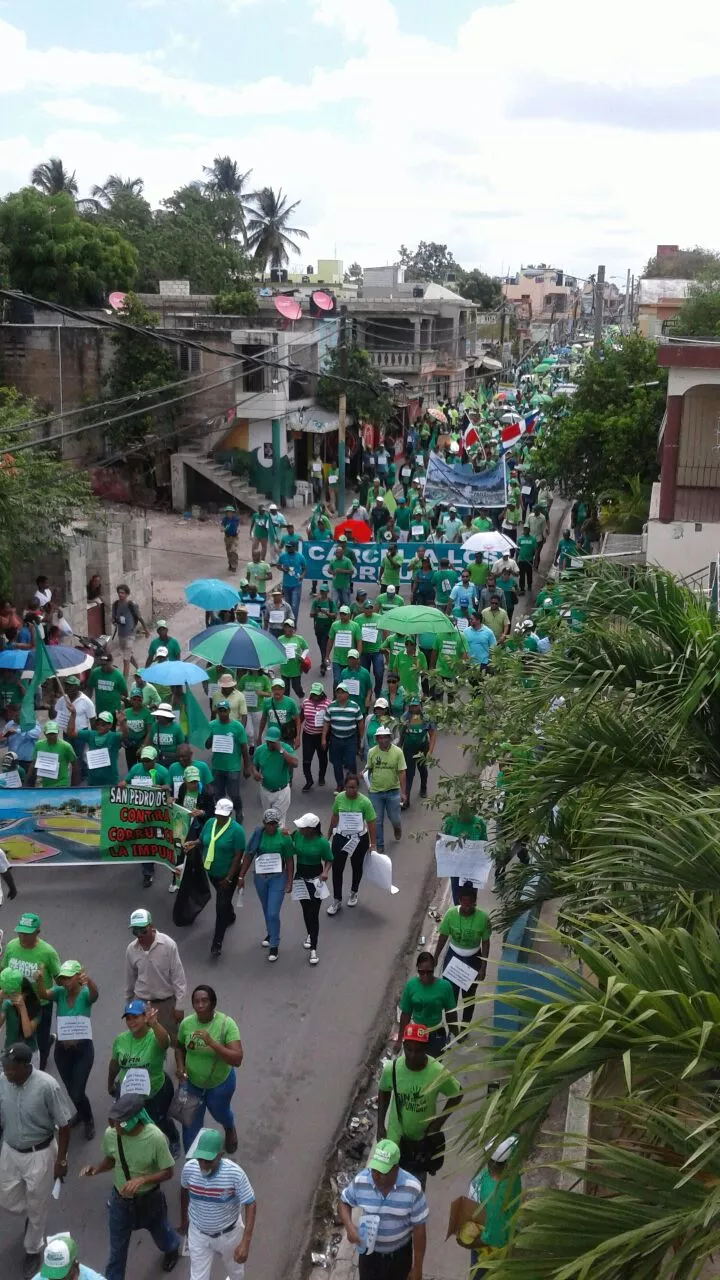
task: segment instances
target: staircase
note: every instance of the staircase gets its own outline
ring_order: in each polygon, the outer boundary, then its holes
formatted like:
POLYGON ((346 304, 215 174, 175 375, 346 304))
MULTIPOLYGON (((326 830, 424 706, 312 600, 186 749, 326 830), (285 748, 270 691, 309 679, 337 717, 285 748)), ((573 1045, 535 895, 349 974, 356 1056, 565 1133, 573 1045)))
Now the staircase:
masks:
POLYGON ((234 502, 255 511, 263 504, 267 504, 269 500, 266 496, 249 484, 246 479, 233 475, 229 465, 224 465, 214 460, 212 448, 227 434, 228 428, 227 424, 223 424, 221 430, 214 435, 209 435, 206 428, 195 433, 173 456, 178 462, 190 467, 211 481, 230 496, 234 502))

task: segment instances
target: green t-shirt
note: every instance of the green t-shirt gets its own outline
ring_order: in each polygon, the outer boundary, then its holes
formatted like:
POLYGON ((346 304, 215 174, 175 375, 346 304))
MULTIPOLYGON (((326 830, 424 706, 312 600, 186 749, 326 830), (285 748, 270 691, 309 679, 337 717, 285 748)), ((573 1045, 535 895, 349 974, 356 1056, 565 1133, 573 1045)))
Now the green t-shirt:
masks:
POLYGON ((61 985, 54 985, 49 990, 49 994, 56 1007, 58 1017, 73 1016, 91 1017, 93 1003, 91 999, 89 988, 84 984, 77 994, 73 1006, 69 1005, 67 990, 61 985))
MULTIPOLYGON (((184 779, 184 770, 186 766, 177 761, 168 768, 168 779, 169 783, 173 788, 173 794, 176 798, 184 779)), ((209 765, 204 761, 193 759, 191 764, 199 770, 201 786, 205 787, 212 786, 213 780, 212 772, 209 765)))
MULTIPOLYGON (((401 1123, 398 1119, 394 1095, 391 1099, 386 1118, 387 1137, 397 1144, 402 1136, 416 1140, 423 1137, 428 1123, 436 1114, 439 1094, 454 1098, 461 1092, 460 1084, 438 1060, 429 1057, 425 1067, 420 1071, 410 1071, 406 1065, 404 1055, 400 1055, 395 1061, 396 1084, 401 1106, 401 1123)), ((381 1073, 379 1088, 382 1092, 393 1093, 393 1062, 386 1062, 381 1073)))
POLYGON ((372 747, 368 753, 367 766, 370 780, 369 789, 370 793, 391 791, 399 788, 399 774, 406 771, 406 762, 402 750, 392 743, 387 751, 378 746, 372 747))
POLYGON ((347 656, 350 648, 357 648, 361 633, 358 621, 340 619, 332 623, 329 634, 332 651, 332 661, 339 664, 343 667, 347 667, 347 656), (335 640, 339 633, 342 638, 342 644, 338 645, 335 640), (349 644, 347 640, 348 634, 350 638, 349 644))
POLYGON ((220 879, 226 877, 236 854, 245 851, 246 843, 244 828, 233 819, 223 825, 223 819, 212 817, 205 822, 200 837, 205 868, 210 876, 220 879), (206 865, 211 839, 215 830, 220 831, 215 840, 211 866, 206 865))
POLYGON ((488 531, 492 529, 492 522, 489 518, 483 517, 475 517, 472 521, 472 528, 477 531, 482 532, 488 531))
POLYGON ((223 724, 217 719, 213 719, 209 726, 209 735, 206 744, 211 750, 211 768, 213 772, 238 772, 242 767, 242 746, 247 744, 247 736, 244 726, 235 720, 229 720, 227 724, 223 724), (232 737, 232 749, 228 752, 217 749, 217 739, 227 739, 228 735, 232 737))
POLYGON ((136 1038, 127 1030, 118 1035, 112 1043, 111 1058, 119 1064, 120 1070, 117 1077, 117 1083, 121 1085, 128 1070, 132 1068, 145 1068, 149 1073, 151 1095, 153 1095, 163 1086, 166 1051, 159 1043, 152 1029, 148 1028, 142 1037, 136 1038))
MULTIPOLYGON (((143 1125, 132 1137, 122 1134, 124 1158, 131 1178, 173 1168, 175 1162, 170 1152, 167 1139, 158 1127, 151 1123, 143 1125)), ((113 1179, 116 1190, 120 1191, 127 1180, 119 1157, 118 1134, 114 1128, 110 1127, 104 1132, 103 1143, 103 1154, 114 1160, 113 1179)), ((153 1189, 153 1185, 143 1185, 138 1191, 137 1195, 146 1195, 153 1189)))
POLYGON ((435 672, 447 678, 451 678, 457 674, 459 664, 462 660, 465 653, 462 637, 458 633, 454 635, 443 633, 436 636, 434 640, 434 648, 437 655, 435 666, 435 672))
POLYGON ((479 589, 485 586, 489 572, 489 565, 484 561, 473 561, 468 567, 471 582, 479 589))
POLYGON ((368 750, 375 745, 378 728, 382 724, 391 729, 393 738, 396 736, 397 722, 394 718, 386 714, 380 717, 376 716, 374 713, 367 718, 365 725, 365 733, 368 750))
POLYGON ((313 599, 310 610, 310 615, 314 625, 315 630, 323 633, 328 632, 332 623, 336 618, 337 611, 333 602, 328 597, 327 599, 317 598, 313 599))
POLYGON ((265 560, 261 560, 257 563, 251 561, 247 564, 244 576, 248 583, 256 586, 259 594, 264 595, 266 583, 270 581, 272 577, 272 569, 265 560))
POLYGON ((36 766, 36 783, 42 788, 68 788, 71 784, 71 769, 76 759, 76 754, 71 745, 63 739, 57 739, 52 745, 46 738, 42 737, 37 740, 34 750, 33 759, 36 766), (42 776, 37 769, 37 760, 40 753, 57 756, 59 761, 57 777, 42 776))
POLYGON ((151 710, 159 705, 162 700, 155 686, 151 683, 146 682, 142 687, 142 693, 143 705, 151 710))
POLYGON ((286 753, 296 758, 293 752, 289 752, 286 747, 282 750, 275 750, 265 742, 255 749, 253 764, 260 774, 263 788, 269 791, 279 791, 288 785, 293 771, 285 760, 286 753))
POLYGON ((88 763, 88 786, 95 787, 115 784, 119 781, 118 758, 119 751, 123 741, 120 732, 109 730, 104 733, 89 729, 80 731, 77 738, 88 751, 107 751, 109 758, 109 764, 104 764, 91 768, 88 763))
POLYGON ((374 611, 369 615, 363 610, 358 616, 357 622, 359 627, 364 654, 374 653, 378 651, 382 643, 380 628, 382 627, 382 618, 380 613, 374 611))
POLYGON ((128 732, 128 740, 130 744, 137 745, 144 742, 148 729, 152 729, 155 722, 148 708, 143 705, 137 712, 130 708, 126 711, 126 720, 128 732))
MULTIPOLYGON (((22 1043, 27 1045, 34 1053, 37 1049, 37 1026, 31 1037, 26 1037, 23 1033, 20 1015, 10 999, 4 999, 1 1008, 5 1018, 5 1048, 9 1048, 12 1044, 22 1043)), ((35 1016, 39 1021, 39 1014, 35 1016)), ((35 1017, 32 1021, 36 1021, 35 1017)))
POLYGON ((302 636, 294 635, 289 637, 282 635, 279 640, 286 652, 286 661, 279 667, 280 673, 283 677, 293 678, 300 675, 300 656, 309 650, 307 642, 302 636))
POLYGON ((49 990, 60 968, 60 958, 56 950, 48 943, 38 938, 33 948, 24 948, 16 936, 7 943, 3 957, 3 966, 20 972, 32 982, 34 969, 41 968, 44 987, 49 990))
MULTIPOLYGON (((332 813, 340 815, 344 813, 361 813, 366 824, 375 820, 375 811, 371 801, 363 794, 359 794, 354 798, 349 798, 345 792, 341 791, 335 798, 332 807, 332 813)), ((342 819, 340 819, 335 830, 341 830, 342 824, 342 819)))
POLYGON ((474 817, 468 820, 462 820, 459 816, 449 815, 444 818, 442 825, 442 833, 464 839, 481 841, 487 839, 487 826, 485 820, 481 817, 474 817))
POLYGON ((489 917, 486 912, 477 907, 470 915, 465 916, 460 913, 459 907, 454 906, 446 912, 438 928, 440 936, 448 938, 451 944, 455 944, 464 950, 479 950, 481 943, 490 938, 491 930, 489 917))
POLYGON ((420 692, 421 673, 428 670, 427 660, 422 652, 417 652, 413 657, 404 652, 391 659, 391 669, 398 673, 401 685, 408 694, 416 694, 420 692))
POLYGON ((354 568, 353 562, 345 555, 338 557, 333 556, 328 562, 326 567, 330 573, 335 590, 340 591, 345 591, 350 589, 352 583, 354 568))
POLYGON ((417 976, 413 976, 407 982, 401 994, 399 1005, 401 1012, 409 1015, 411 1020, 433 1030, 442 1025, 444 1012, 454 1011, 457 1003, 450 983, 444 977, 436 977, 432 983, 426 984, 417 976))
POLYGON ((151 641, 148 650, 146 665, 150 665, 154 660, 158 648, 165 647, 168 651, 166 661, 179 661, 181 656, 181 651, 179 643, 175 638, 169 636, 165 641, 158 636, 151 641))
POLYGON ((258 847, 252 855, 253 859, 264 854, 279 854, 283 860, 294 859, 294 848, 290 837, 285 835, 279 829, 274 835, 270 835, 263 828, 258 847))
POLYGON ((517 545, 517 559, 518 563, 532 563, 535 555, 537 545, 535 538, 529 535, 522 535, 518 538, 517 545))
POLYGON ((87 683, 88 689, 93 691, 97 714, 103 711, 117 712, 121 708, 123 699, 128 693, 126 682, 121 672, 115 668, 104 672, 101 667, 96 667, 90 673, 87 683))
POLYGON ((139 761, 128 771, 125 781, 138 783, 139 779, 148 779, 148 785, 157 786, 165 786, 170 784, 170 777, 168 769, 161 765, 154 764, 149 768, 149 762, 139 761))
POLYGON ((383 559, 381 567, 380 581, 383 586, 391 585, 400 586, 400 574, 403 563, 403 556, 399 553, 394 556, 388 552, 383 559))
POLYGON ((241 678, 238 682, 238 689, 244 694, 248 715, 261 711, 264 699, 268 698, 271 693, 271 682, 268 676, 257 673, 249 673, 241 678))
POLYGON ((374 686, 374 682, 370 672, 363 667, 353 670, 346 666, 341 673, 340 680, 349 686, 349 700, 364 712, 366 706, 367 694, 371 692, 374 686))
POLYGON ((411 512, 407 503, 402 505, 397 506, 394 517, 394 521, 397 528, 404 531, 408 531, 410 526, 411 516, 411 512))
POLYGON ((509 617, 506 611, 500 606, 495 612, 489 607, 481 611, 482 622, 491 629, 497 640, 502 636, 504 628, 509 624, 509 617))
POLYGON ((283 730, 283 726, 291 724, 299 719, 299 711, 296 701, 288 695, 283 695, 279 700, 271 697, 265 699, 262 708, 266 718, 266 727, 273 725, 283 730))
POLYGON ((435 599, 437 604, 441 606, 447 604, 450 598, 450 593, 453 587, 459 579, 459 574, 454 570, 450 568, 442 568, 434 571, 432 581, 435 592, 435 599))
POLYGON ((150 744, 156 748, 159 756, 166 759, 175 756, 177 746, 185 742, 185 736, 179 722, 166 720, 159 723, 156 721, 149 740, 150 744))
POLYGON ((215 1052, 193 1033, 200 1031, 206 1032, 216 1042, 225 1046, 241 1039, 237 1023, 230 1017, 215 1010, 210 1022, 201 1022, 195 1013, 183 1019, 178 1028, 177 1037, 179 1044, 185 1048, 185 1063, 188 1079, 196 1088, 213 1088, 226 1080, 232 1069, 230 1065, 217 1056, 215 1052))
POLYGON ((322 836, 315 836, 307 839, 301 831, 295 831, 292 835, 291 839, 296 859, 298 871, 302 871, 302 866, 316 865, 322 862, 333 862, 333 857, 329 841, 322 836))
POLYGON ((482 1243, 492 1248, 503 1248, 508 1242, 512 1220, 519 1204, 522 1191, 521 1177, 494 1179, 486 1167, 471 1182, 470 1197, 485 1208, 484 1223, 481 1237, 482 1243))

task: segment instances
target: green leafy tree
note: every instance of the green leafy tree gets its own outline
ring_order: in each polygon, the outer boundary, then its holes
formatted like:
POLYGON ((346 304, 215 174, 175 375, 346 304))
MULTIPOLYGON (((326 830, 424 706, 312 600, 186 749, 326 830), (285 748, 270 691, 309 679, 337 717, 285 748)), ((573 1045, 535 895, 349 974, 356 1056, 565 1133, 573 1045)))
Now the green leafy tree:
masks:
POLYGON ((207 196, 198 185, 190 185, 179 189, 163 203, 163 208, 154 214, 152 232, 147 241, 151 257, 143 263, 143 279, 152 283, 152 290, 157 291, 159 279, 190 279, 191 291, 214 294, 231 289, 252 276, 252 267, 241 246, 227 243, 225 223, 221 203, 207 196))
POLYGON ((10 565, 35 561, 39 550, 61 550, 67 541, 69 525, 91 513, 93 502, 88 476, 60 461, 50 447, 19 448, 29 439, 29 432, 22 432, 22 425, 39 416, 38 406, 11 388, 0 387, 0 593, 7 594, 10 589, 10 565))
POLYGON ((445 284, 449 276, 459 274, 461 269, 446 244, 421 241, 413 252, 402 244, 398 252, 398 264, 406 268, 405 277, 407 281, 433 282, 439 284, 445 284))
MULTIPOLYGON (((136 392, 144 392, 181 380, 182 376, 174 357, 167 346, 144 334, 116 331, 112 336, 113 359, 105 384, 110 400, 136 392)), ((177 413, 173 406, 163 407, 164 402, 182 393, 182 388, 177 387, 154 397, 143 397, 142 406, 138 413, 106 428, 106 435, 115 448, 142 442, 149 434, 158 435, 171 431, 177 413), (147 411, 151 405, 155 406, 152 412, 147 411)), ((128 323, 150 330, 158 325, 158 320, 133 294, 129 294, 120 313, 120 318, 128 323)), ((118 415, 118 407, 114 406, 107 410, 107 417, 118 415)), ((133 405, 129 402, 119 410, 126 413, 133 405)))
POLYGON ((240 290, 230 291, 218 294, 213 301, 213 309, 216 314, 243 315, 250 315, 258 313, 259 305, 253 289, 248 288, 240 290))
POLYGON ((144 182, 142 178, 126 179, 116 174, 110 174, 103 185, 94 185, 91 189, 91 198, 100 208, 111 209, 115 201, 121 196, 128 196, 141 197, 144 189, 144 182))
POLYGON ((253 206, 253 215, 247 222, 248 245, 254 252, 255 259, 263 275, 268 268, 280 269, 289 263, 289 252, 300 254, 300 247, 291 237, 309 238, 306 230, 290 225, 290 220, 301 201, 290 204, 280 188, 277 193, 271 187, 265 187, 254 195, 253 206))
POLYGON ((4 248, 7 276, 12 287, 46 299, 72 305, 102 305, 110 291, 128 289, 134 281, 136 273, 136 255, 131 245, 116 231, 80 216, 70 194, 43 196, 32 188, 26 188, 0 201, 0 240, 4 248))
POLYGON ((696 246, 692 249, 679 250, 675 253, 661 258, 655 256, 650 258, 642 274, 647 277, 665 278, 698 279, 710 275, 717 277, 720 266, 720 256, 717 252, 696 246))
POLYGON ((461 296, 475 303, 487 311, 499 306, 502 298, 501 287, 499 283, 491 277, 476 267, 469 271, 459 269, 456 273, 455 287, 461 296))
POLYGON ((667 375, 657 364, 655 345, 633 333, 623 338, 617 349, 607 348, 585 359, 575 395, 569 401, 559 396, 546 411, 547 427, 537 448, 536 473, 562 485, 567 491, 595 495, 621 487, 634 475, 645 485, 656 478, 658 433, 665 408, 667 375))
POLYGON ((344 274, 344 283, 356 283, 361 284, 363 279, 363 270, 360 264, 356 262, 353 262, 344 274))
POLYGON ((690 286, 686 300, 669 327, 673 335, 681 336, 714 337, 720 336, 720 275, 713 279, 690 286))
POLYGON ((75 175, 75 170, 71 173, 66 169, 61 159, 52 156, 48 161, 37 165, 33 170, 31 176, 32 185, 45 195, 56 195, 64 193, 76 197, 78 193, 78 185, 75 175))
POLYGON ((394 413, 394 406, 379 372, 373 367, 368 352, 359 348, 352 348, 347 354, 347 369, 343 372, 342 353, 336 349, 330 354, 318 379, 316 394, 317 401, 324 409, 337 412, 339 392, 345 388, 347 400, 347 411, 355 423, 370 422, 378 426, 386 426, 394 413))
POLYGON ((216 156, 211 167, 202 167, 207 176, 204 185, 204 192, 218 203, 225 226, 226 238, 228 242, 240 235, 245 246, 248 242, 246 223, 252 211, 252 201, 256 194, 250 191, 248 183, 252 170, 241 172, 236 161, 227 156, 216 156))

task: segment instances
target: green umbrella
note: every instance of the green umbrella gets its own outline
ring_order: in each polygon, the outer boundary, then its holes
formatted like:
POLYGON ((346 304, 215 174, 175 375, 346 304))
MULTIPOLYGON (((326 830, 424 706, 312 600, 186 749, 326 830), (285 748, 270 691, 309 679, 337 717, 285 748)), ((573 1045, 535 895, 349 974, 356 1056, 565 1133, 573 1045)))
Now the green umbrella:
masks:
POLYGON ((212 664, 232 668, 240 667, 255 670, 281 664, 286 661, 285 651, 281 643, 271 635, 242 624, 220 625, 207 629, 191 639, 189 648, 192 653, 212 664))
POLYGON ((411 636, 423 633, 434 634, 453 633, 455 628, 450 618, 432 606, 397 606, 382 615, 382 629, 392 631, 397 634, 411 636))

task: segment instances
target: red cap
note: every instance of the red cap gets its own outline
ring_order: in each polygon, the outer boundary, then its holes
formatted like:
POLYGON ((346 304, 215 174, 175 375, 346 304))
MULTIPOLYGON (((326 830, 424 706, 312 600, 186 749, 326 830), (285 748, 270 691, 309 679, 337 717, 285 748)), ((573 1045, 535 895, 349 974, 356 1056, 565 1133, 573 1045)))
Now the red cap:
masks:
POLYGON ((423 1025, 418 1023, 411 1022, 407 1024, 404 1033, 403 1040, 426 1044, 429 1042, 429 1029, 423 1025))

